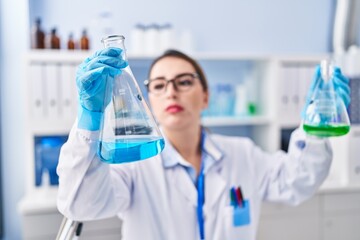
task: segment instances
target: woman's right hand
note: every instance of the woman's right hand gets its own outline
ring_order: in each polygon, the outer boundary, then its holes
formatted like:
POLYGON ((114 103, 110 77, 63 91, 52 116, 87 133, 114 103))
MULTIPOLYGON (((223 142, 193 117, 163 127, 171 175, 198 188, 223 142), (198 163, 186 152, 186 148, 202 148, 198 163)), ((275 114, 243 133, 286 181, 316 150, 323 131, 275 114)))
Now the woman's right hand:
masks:
POLYGON ((110 102, 110 98, 106 99, 105 95, 107 91, 112 91, 115 76, 121 74, 121 69, 125 68, 129 63, 123 59, 122 50, 118 48, 107 48, 96 52, 93 56, 86 59, 83 63, 79 65, 76 76, 76 82, 79 98, 79 104, 80 102, 78 117, 78 128, 94 131, 95 130, 99 130, 100 124, 100 119, 106 105, 110 102))

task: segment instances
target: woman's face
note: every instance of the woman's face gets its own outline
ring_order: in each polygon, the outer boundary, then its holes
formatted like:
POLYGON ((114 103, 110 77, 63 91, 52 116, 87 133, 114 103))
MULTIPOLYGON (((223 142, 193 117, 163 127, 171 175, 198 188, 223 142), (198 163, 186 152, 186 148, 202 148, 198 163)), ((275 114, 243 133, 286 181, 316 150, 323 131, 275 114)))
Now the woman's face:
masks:
MULTIPOLYGON (((195 78, 192 85, 185 90, 187 91, 179 91, 174 88, 173 81, 168 83, 163 93, 159 94, 153 94, 150 89, 149 96, 149 100, 154 114, 157 120, 163 128, 173 130, 180 130, 191 126, 192 125, 200 125, 200 112, 208 106, 208 92, 204 91, 199 79, 195 78)), ((180 58, 174 57, 165 57, 157 62, 153 67, 150 73, 150 79, 155 79, 160 78, 168 80, 185 73, 195 73, 195 68, 188 62, 180 58)))

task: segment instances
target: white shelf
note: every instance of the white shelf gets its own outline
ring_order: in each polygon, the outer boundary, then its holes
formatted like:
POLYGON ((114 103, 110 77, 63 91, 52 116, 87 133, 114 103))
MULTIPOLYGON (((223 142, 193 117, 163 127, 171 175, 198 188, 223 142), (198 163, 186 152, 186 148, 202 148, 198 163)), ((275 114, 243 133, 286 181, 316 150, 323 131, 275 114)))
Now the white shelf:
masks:
POLYGON ((263 116, 248 116, 244 117, 206 117, 202 118, 202 123, 206 126, 210 127, 223 126, 237 126, 258 125, 263 125, 270 124, 271 120, 267 117, 263 116))
POLYGON ((360 183, 356 184, 343 183, 339 182, 335 182, 325 181, 320 187, 318 191, 320 193, 338 193, 355 192, 359 192, 360 190, 360 183))
POLYGON ((31 127, 30 126, 30 131, 32 135, 61 135, 68 134, 70 131, 74 123, 74 120, 69 121, 71 120, 64 121, 58 120, 56 121, 39 121, 37 122, 33 121, 31 127))
POLYGON ((88 57, 92 55, 93 53, 92 51, 84 50, 57 50, 45 49, 43 50, 31 50, 27 55, 27 59, 30 63, 35 62, 40 62, 53 63, 51 62, 60 63, 80 63, 88 57))
MULTIPOLYGON (((328 54, 306 55, 296 54, 298 55, 277 55, 251 54, 247 54, 224 52, 194 52, 189 54, 194 58, 200 60, 233 60, 256 61, 266 61, 273 60, 298 63, 303 61, 306 62, 318 62, 322 59, 326 59, 332 56, 328 54)), ((95 53, 96 50, 64 50, 44 49, 42 50, 30 50, 27 56, 28 60, 35 61, 54 61, 58 62, 69 61, 76 61, 83 60, 95 53)), ((150 54, 132 54, 131 51, 127 51, 128 58, 135 59, 153 59, 159 56, 161 53, 156 55, 150 54)))
POLYGON ((56 187, 49 187, 47 188, 40 188, 33 191, 27 193, 25 197, 19 202, 18 209, 19 212, 24 215, 44 213, 49 212, 53 212, 57 210, 57 204, 56 206, 58 188, 56 187))
MULTIPOLYGON (((95 53, 95 50, 64 50, 45 49, 41 50, 31 50, 28 55, 28 60, 33 61, 53 61, 57 62, 76 61, 83 60, 95 53)), ((199 60, 232 60, 255 61, 269 61, 272 57, 272 56, 256 54, 251 54, 227 53, 212 53, 198 52, 196 53, 191 53, 192 57, 199 60)), ((132 54, 131 51, 127 51, 127 57, 130 59, 151 60, 159 56, 161 53, 155 55, 153 54, 132 54)))

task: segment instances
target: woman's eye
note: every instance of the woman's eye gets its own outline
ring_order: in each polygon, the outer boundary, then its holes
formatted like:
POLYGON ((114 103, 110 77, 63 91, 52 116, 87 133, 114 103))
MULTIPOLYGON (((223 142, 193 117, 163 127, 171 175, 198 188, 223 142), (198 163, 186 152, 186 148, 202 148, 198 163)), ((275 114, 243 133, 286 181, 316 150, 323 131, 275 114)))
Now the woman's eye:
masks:
POLYGON ((192 80, 188 79, 183 79, 181 80, 177 83, 181 86, 191 86, 192 84, 192 80))
POLYGON ((165 84, 163 83, 154 83, 153 85, 153 89, 158 90, 160 90, 164 88, 165 84))

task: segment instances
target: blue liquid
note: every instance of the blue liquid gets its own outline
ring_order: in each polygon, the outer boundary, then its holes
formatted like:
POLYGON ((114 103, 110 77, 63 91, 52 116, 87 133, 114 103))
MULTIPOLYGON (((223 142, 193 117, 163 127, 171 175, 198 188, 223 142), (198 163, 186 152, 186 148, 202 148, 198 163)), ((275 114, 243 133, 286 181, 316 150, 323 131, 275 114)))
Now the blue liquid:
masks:
POLYGON ((103 162, 110 163, 110 164, 115 163, 124 163, 138 161, 146 159, 154 156, 158 154, 164 149, 165 143, 163 138, 150 138, 146 139, 134 139, 118 140, 115 142, 100 142, 98 154, 103 162))

